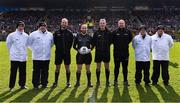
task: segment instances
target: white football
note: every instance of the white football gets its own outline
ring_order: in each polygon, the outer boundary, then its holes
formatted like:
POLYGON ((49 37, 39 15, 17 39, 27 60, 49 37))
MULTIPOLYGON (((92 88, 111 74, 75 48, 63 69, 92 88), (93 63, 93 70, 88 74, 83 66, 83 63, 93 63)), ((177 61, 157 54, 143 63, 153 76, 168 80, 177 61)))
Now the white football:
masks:
POLYGON ((84 46, 80 48, 79 53, 83 55, 86 54, 90 53, 89 52, 89 49, 86 47, 84 46))

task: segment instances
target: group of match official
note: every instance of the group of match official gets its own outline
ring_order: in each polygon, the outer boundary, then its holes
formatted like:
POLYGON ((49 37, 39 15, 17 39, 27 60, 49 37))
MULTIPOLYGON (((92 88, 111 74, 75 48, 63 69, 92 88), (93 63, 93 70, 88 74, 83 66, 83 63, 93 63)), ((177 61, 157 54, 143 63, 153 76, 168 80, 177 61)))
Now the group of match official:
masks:
POLYGON ((142 77, 142 71, 144 78, 145 86, 147 86, 151 83, 150 78, 150 62, 151 52, 152 50, 153 68, 153 72, 151 78, 153 85, 157 85, 161 70, 164 85, 169 85, 169 72, 168 68, 169 64, 169 50, 173 45, 173 41, 172 37, 164 32, 164 25, 157 25, 157 32, 153 36, 149 36, 146 30, 146 26, 142 24, 139 28, 139 33, 134 38, 130 30, 126 28, 125 20, 121 19, 118 22, 118 28, 113 31, 108 30, 107 25, 106 19, 103 18, 99 20, 99 27, 97 31, 95 31, 93 36, 88 35, 88 26, 85 24, 81 24, 79 32, 74 36, 72 32, 68 27, 68 18, 62 18, 60 24, 59 30, 55 31, 53 34, 47 30, 47 26, 46 22, 39 22, 37 30, 28 35, 24 30, 26 24, 22 21, 19 21, 16 25, 16 30, 8 35, 6 42, 9 51, 10 59, 10 74, 9 87, 12 92, 15 85, 17 72, 19 69, 19 85, 21 89, 27 89, 26 84, 26 73, 27 51, 28 47, 32 52, 33 69, 32 78, 32 82, 34 89, 38 90, 40 88, 47 88, 48 86, 49 65, 51 56, 51 49, 55 44, 55 65, 56 65, 54 77, 54 82, 51 87, 53 88, 57 87, 60 74, 61 65, 63 62, 66 70, 66 77, 67 81, 66 84, 67 88, 71 87, 70 79, 71 77, 71 71, 70 67, 71 63, 71 48, 73 48, 77 51, 76 58, 77 69, 76 74, 76 83, 73 87, 79 87, 80 85, 81 72, 83 64, 85 64, 87 79, 87 87, 93 87, 91 80, 91 68, 92 56, 91 52, 95 47, 95 55, 94 60, 96 64, 96 79, 97 77, 96 85, 99 86, 101 82, 100 81, 101 67, 102 63, 104 64, 106 81, 106 85, 107 87, 111 86, 109 78, 111 69, 110 70, 111 45, 113 45, 114 69, 114 82, 113 86, 118 86, 118 78, 120 66, 122 63, 122 68, 124 83, 123 81, 124 86, 129 86, 128 77, 129 50, 129 46, 131 42, 134 50, 135 56, 135 70, 136 68, 135 77, 135 81, 136 85, 140 85, 142 77))

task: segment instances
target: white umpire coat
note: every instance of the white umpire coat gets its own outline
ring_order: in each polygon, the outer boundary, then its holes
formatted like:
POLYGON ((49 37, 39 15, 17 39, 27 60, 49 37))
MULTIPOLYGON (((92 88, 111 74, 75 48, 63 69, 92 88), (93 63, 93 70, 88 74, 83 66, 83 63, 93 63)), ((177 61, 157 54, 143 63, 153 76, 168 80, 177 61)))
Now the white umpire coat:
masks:
POLYGON ((6 40, 7 47, 9 51, 10 56, 10 60, 13 61, 18 61, 23 62, 27 60, 27 52, 28 38, 28 34, 23 31, 24 32, 21 32, 17 30, 16 31, 9 34, 6 40))
POLYGON ((53 45, 53 35, 52 33, 48 31, 44 32, 44 33, 39 30, 32 32, 29 37, 29 43, 28 41, 29 46, 32 51, 32 59, 34 60, 38 60, 42 61, 46 60, 50 60, 51 54, 51 49, 53 45))
POLYGON ((152 40, 151 39, 151 35, 150 37, 147 33, 146 35, 144 39, 143 39, 141 34, 139 34, 135 36, 132 41, 132 45, 134 49, 135 53, 135 60, 138 61, 144 61, 142 62, 150 61, 150 53, 152 40))
POLYGON ((152 54, 153 60, 158 60, 163 61, 161 60, 169 61, 169 50, 173 45, 173 40, 171 36, 165 33, 164 32, 160 38, 157 33, 153 35, 152 38, 152 54))

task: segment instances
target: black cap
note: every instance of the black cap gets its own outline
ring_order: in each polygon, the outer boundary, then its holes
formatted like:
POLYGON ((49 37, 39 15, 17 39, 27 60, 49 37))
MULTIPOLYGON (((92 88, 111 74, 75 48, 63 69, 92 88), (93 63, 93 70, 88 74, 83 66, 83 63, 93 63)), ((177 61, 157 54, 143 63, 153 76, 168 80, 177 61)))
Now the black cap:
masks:
POLYGON ((38 27, 45 26, 47 26, 46 22, 39 22, 38 27))
POLYGON ((157 30, 161 29, 164 30, 165 29, 163 25, 158 25, 157 30))
POLYGON ((139 28, 139 30, 143 30, 142 29, 146 30, 147 29, 145 25, 140 25, 139 28))
POLYGON ((17 28, 21 25, 25 27, 25 23, 22 21, 18 21, 16 27, 17 28))

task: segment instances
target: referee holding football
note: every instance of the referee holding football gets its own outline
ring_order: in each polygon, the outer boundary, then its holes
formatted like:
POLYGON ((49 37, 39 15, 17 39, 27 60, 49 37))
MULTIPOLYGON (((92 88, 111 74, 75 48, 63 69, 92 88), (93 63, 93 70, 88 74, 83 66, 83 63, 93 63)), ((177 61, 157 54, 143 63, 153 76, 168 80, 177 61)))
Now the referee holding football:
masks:
POLYGON ((76 76, 77 80, 75 86, 75 87, 79 87, 80 85, 80 79, 82 67, 83 64, 85 64, 86 68, 86 73, 88 82, 87 85, 89 87, 93 87, 93 85, 91 83, 91 75, 90 66, 92 59, 91 51, 93 48, 92 37, 90 35, 89 36, 87 32, 88 28, 87 25, 83 24, 80 29, 81 32, 77 34, 77 36, 75 38, 73 48, 78 51, 77 56, 76 54, 77 69, 76 76))

